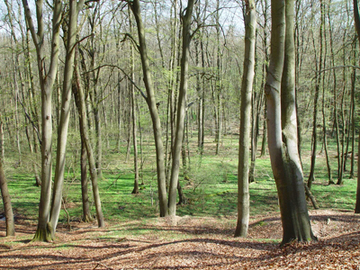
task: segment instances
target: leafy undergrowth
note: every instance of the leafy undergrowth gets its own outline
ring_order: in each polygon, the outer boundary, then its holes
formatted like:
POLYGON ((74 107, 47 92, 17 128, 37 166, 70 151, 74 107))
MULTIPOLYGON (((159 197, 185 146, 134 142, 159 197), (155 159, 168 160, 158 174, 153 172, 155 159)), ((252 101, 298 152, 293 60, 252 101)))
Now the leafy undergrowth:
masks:
POLYGON ((72 223, 70 228, 63 225, 58 228, 57 240, 52 243, 30 242, 36 227, 35 221, 18 217, 16 223, 17 237, 4 237, 5 226, 4 221, 0 221, 0 269, 302 269, 359 269, 360 261, 360 216, 347 211, 331 210, 318 210, 310 212, 313 231, 319 238, 318 242, 307 244, 293 244, 280 248, 279 243, 281 239, 281 224, 277 213, 251 218, 248 238, 232 238, 236 222, 235 217, 218 219, 206 217, 199 218, 187 216, 172 219, 166 218, 158 218, 119 223, 108 223, 105 229, 96 228, 96 224, 80 223, 72 223))

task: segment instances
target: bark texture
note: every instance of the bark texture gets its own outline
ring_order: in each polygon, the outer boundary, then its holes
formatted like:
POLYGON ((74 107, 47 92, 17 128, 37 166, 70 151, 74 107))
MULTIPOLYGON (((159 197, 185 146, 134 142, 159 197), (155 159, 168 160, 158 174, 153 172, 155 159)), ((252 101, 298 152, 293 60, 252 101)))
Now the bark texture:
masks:
POLYGON ((295 67, 293 18, 294 4, 294 0, 286 0, 278 1, 272 0, 272 25, 271 48, 270 63, 265 88, 268 112, 267 116, 268 122, 268 132, 269 150, 272 168, 278 192, 283 232, 283 237, 282 244, 286 244, 295 240, 301 242, 316 240, 312 232, 307 207, 301 166, 298 152, 296 111, 295 100, 295 67))
POLYGON ((129 3, 137 24, 138 35, 139 39, 139 44, 138 48, 140 52, 144 80, 147 96, 146 100, 148 105, 152 121, 153 126, 154 140, 155 138, 156 155, 157 175, 160 216, 164 218, 168 213, 165 170, 164 155, 164 148, 162 138, 162 131, 160 118, 158 112, 156 99, 152 81, 145 37, 145 31, 141 15, 140 6, 139 0, 135 0, 129 3))
POLYGON ((250 143, 251 121, 251 108, 252 92, 255 66, 256 22, 256 16, 255 1, 249 0, 246 3, 245 28, 245 52, 244 71, 242 80, 241 95, 241 103, 240 112, 241 116, 240 121, 239 156, 238 163, 238 217, 235 235, 245 237, 248 231, 250 206, 249 195, 249 151, 250 143))
POLYGON ((190 31, 191 21, 192 12, 195 0, 189 0, 185 15, 182 17, 183 23, 183 34, 181 66, 180 84, 178 101, 177 112, 177 117, 175 135, 175 140, 172 153, 173 154, 171 172, 168 206, 169 215, 175 216, 176 212, 176 194, 179 178, 178 180, 179 173, 181 154, 182 145, 184 136, 184 130, 186 110, 186 100, 188 84, 187 80, 189 51, 191 39, 190 31))

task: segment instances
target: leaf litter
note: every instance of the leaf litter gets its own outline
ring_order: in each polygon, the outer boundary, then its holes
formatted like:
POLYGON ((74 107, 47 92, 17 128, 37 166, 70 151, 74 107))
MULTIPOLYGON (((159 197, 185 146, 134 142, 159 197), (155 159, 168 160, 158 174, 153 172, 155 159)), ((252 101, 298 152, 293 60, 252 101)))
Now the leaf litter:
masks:
POLYGON ((360 270, 360 216, 348 211, 330 210, 314 210, 310 212, 313 233, 318 237, 318 241, 304 244, 300 243, 293 243, 280 248, 282 233, 281 223, 278 213, 272 213, 266 216, 255 216, 250 221, 248 237, 244 238, 233 238, 236 222, 236 217, 219 218, 205 217, 192 217, 188 216, 171 218, 158 218, 119 223, 109 221, 106 228, 97 228, 96 224, 75 222, 71 223, 71 231, 68 226, 60 224, 56 234, 56 240, 50 243, 36 242, 30 242, 35 232, 36 224, 34 220, 28 220, 24 217, 19 217, 16 221, 16 229, 17 233, 15 237, 5 237, 5 221, 0 221, 0 269, 159 269, 356 269, 360 270))

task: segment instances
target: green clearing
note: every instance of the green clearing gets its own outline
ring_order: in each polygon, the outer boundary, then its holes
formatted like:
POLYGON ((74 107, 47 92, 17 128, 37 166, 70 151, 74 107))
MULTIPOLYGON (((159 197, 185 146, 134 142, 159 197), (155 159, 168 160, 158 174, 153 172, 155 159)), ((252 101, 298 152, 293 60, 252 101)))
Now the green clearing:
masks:
MULTIPOLYGON (((236 219, 237 189, 237 136, 230 135, 225 137, 220 155, 214 155, 214 144, 211 138, 207 138, 205 145, 205 154, 200 158, 196 151, 190 151, 191 168, 189 182, 181 178, 181 182, 186 198, 186 204, 178 206, 177 212, 179 216, 191 216, 236 219)), ((131 194, 133 186, 132 157, 126 164, 124 151, 107 150, 104 154, 103 178, 99 182, 104 215, 107 221, 122 222, 127 222, 140 219, 145 221, 158 216, 156 169, 153 159, 153 149, 148 145, 144 150, 144 167, 140 194, 136 195, 131 194)), ((38 211, 38 205, 40 194, 40 188, 34 185, 35 180, 32 174, 26 170, 26 157, 23 157, 24 165, 16 169, 7 162, 6 171, 14 210, 16 214, 31 220, 36 220, 38 211)), ((312 190, 321 208, 328 208, 352 211, 355 203, 356 180, 347 178, 348 172, 345 176, 343 185, 328 185, 324 157, 321 152, 317 159, 316 181, 314 182, 312 190)), ((256 182, 250 184, 251 208, 251 216, 264 215, 270 212, 279 212, 276 189, 272 174, 269 157, 265 156, 256 160, 256 182)), ((81 194, 79 162, 75 159, 80 150, 69 151, 68 166, 65 186, 63 191, 66 209, 70 217, 70 221, 80 221, 82 213, 81 194)), ((307 148, 303 153, 305 180, 310 160, 307 148)), ((68 216, 63 209, 60 215, 59 224, 66 224, 68 216)), ((193 136, 190 149, 196 149, 195 144, 196 136, 193 136)), ((333 154, 332 159, 334 172, 336 159, 333 154)), ((92 210, 95 215, 94 205, 92 205, 92 210)), ((309 209, 313 209, 310 202, 309 209)))

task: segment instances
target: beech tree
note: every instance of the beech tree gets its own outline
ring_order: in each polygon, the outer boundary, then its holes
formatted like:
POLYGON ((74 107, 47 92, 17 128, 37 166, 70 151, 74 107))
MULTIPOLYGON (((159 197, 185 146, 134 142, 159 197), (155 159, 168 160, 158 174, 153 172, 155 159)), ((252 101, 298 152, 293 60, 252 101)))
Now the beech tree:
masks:
POLYGON ((62 196, 62 190, 64 181, 65 165, 65 158, 67 141, 68 129, 70 117, 70 108, 72 88, 72 82, 74 67, 75 47, 77 38, 76 38, 78 30, 77 23, 78 14, 84 4, 84 0, 76 1, 78 0, 70 0, 68 21, 67 25, 64 29, 66 40, 66 54, 63 87, 61 108, 60 119, 57 146, 57 150, 55 174, 53 192, 50 223, 51 223, 52 234, 55 233, 58 221, 61 206, 62 196))
POLYGON ((58 61, 60 50, 59 38, 62 10, 62 1, 58 0, 54 0, 52 14, 52 19, 51 50, 49 58, 51 63, 45 63, 46 56, 45 39, 45 25, 43 15, 43 0, 36 1, 36 7, 37 29, 34 23, 29 5, 27 0, 22 0, 26 18, 36 50, 41 93, 41 156, 42 160, 41 165, 41 192, 39 210, 38 226, 33 240, 48 241, 52 241, 52 230, 49 222, 50 214, 51 190, 52 164, 52 97, 53 87, 58 69, 58 61))
POLYGON ((282 245, 295 240, 302 242, 316 240, 311 229, 310 219, 308 213, 304 186, 302 169, 298 151, 297 130, 295 96, 295 69, 294 36, 293 22, 294 18, 294 0, 271 0, 271 7, 272 26, 271 37, 271 48, 269 69, 267 75, 265 90, 267 102, 268 136, 270 159, 278 193, 283 231, 282 245))
POLYGON ((255 61, 256 28, 256 15, 255 0, 249 0, 245 2, 246 9, 245 12, 245 50, 244 67, 241 90, 240 123, 239 153, 238 166, 238 217, 235 235, 244 237, 247 235, 249 219, 249 210, 250 206, 249 191, 249 155, 251 120, 251 105, 253 81, 254 77, 255 61))

